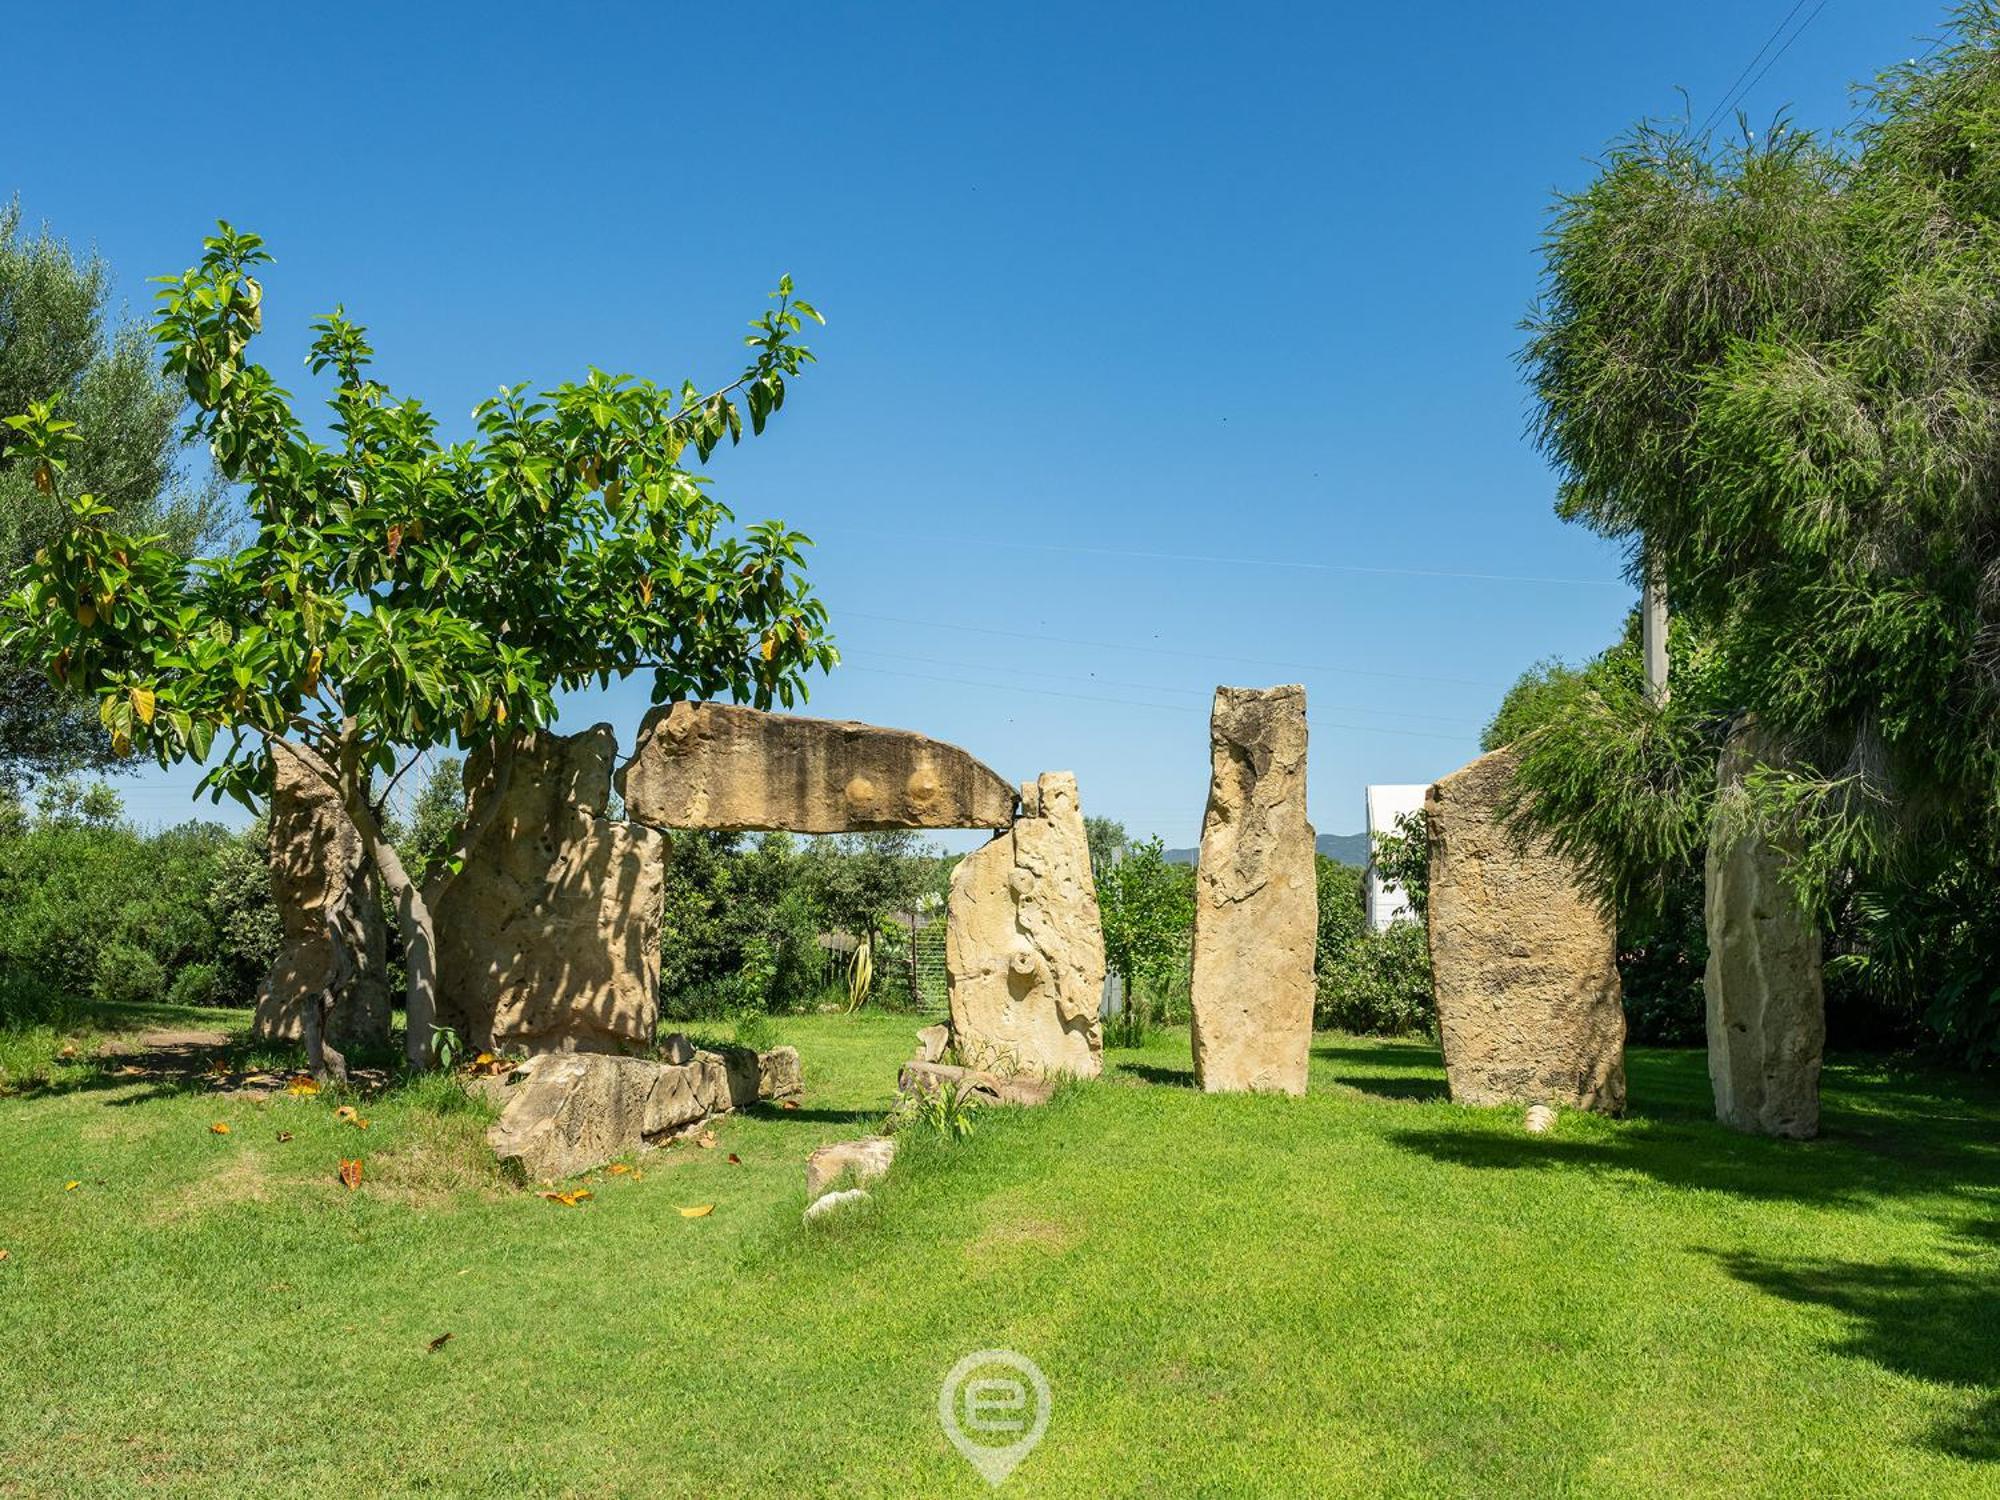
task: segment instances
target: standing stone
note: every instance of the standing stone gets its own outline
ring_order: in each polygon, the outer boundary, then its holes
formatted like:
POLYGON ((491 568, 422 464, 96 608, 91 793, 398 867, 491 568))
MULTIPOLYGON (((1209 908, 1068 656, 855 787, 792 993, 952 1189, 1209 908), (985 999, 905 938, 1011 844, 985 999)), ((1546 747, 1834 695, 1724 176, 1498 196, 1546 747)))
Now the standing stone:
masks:
POLYGON ((1547 1104, 1618 1114, 1626 1103, 1622 1050, 1625 1030, 1613 924, 1585 892, 1571 863, 1541 842, 1520 843, 1498 816, 1513 779, 1517 757, 1510 748, 1485 755, 1430 787, 1426 802, 1430 842, 1428 920, 1438 1023, 1451 1098, 1465 1104, 1547 1104))
POLYGON ((373 866, 336 790, 315 773, 293 745, 278 740, 272 745, 274 784, 269 821, 271 890, 281 926, 281 948, 256 997, 252 1032, 262 1040, 297 1041, 302 1037, 304 1007, 316 1001, 334 971, 335 955, 327 930, 328 913, 338 913, 355 972, 335 999, 327 1021, 327 1040, 344 1053, 357 1045, 387 1041, 391 1005, 386 985, 386 929, 373 866))
POLYGON ((1704 978, 1709 1066, 1718 1120, 1741 1131, 1800 1139, 1816 1136, 1819 1122, 1818 1087, 1825 1033, 1819 928, 1782 881, 1785 850, 1742 819, 1742 780, 1751 769, 1772 759, 1774 748, 1752 719, 1743 721, 1730 736, 1719 761, 1717 820, 1705 860, 1705 914, 1709 956, 1704 978))
POLYGON ((772 713, 735 705, 686 701, 653 710, 642 724, 636 753, 618 777, 628 816, 642 823, 675 829, 824 833, 920 828, 1007 828, 1014 816, 1014 790, 989 768, 959 748, 909 731, 772 713))
MULTIPOLYGON (((656 1019, 666 839, 660 832, 606 817, 615 740, 608 724, 571 736, 534 732, 519 737, 499 806, 433 910, 438 944, 438 1022, 453 1027, 469 1047, 505 1052, 630 1051, 652 1046, 656 1019)), ((476 827, 496 789, 491 751, 476 751, 465 770, 470 817, 476 827)))
POLYGON ((1193 1057, 1197 1079, 1204 1090, 1305 1093, 1313 1014, 1317 907, 1314 834, 1306 815, 1307 723, 1304 687, 1289 685, 1262 690, 1218 687, 1211 722, 1212 777, 1197 868, 1191 1001, 1193 1057))
POLYGON ((1101 922, 1075 777, 1067 773, 1046 773, 1021 788, 1022 813, 1011 829, 960 861, 953 871, 948 911, 946 959, 952 1040, 964 1065, 1010 1075, 1097 1077, 1102 1068, 1102 1030, 1098 1012, 1105 967, 1101 922))

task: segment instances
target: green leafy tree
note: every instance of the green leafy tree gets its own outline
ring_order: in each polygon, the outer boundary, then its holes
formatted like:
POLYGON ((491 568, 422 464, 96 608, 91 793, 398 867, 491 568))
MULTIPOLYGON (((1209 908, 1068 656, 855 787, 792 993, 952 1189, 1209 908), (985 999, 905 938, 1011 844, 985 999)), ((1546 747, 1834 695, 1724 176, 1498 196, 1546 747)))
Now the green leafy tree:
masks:
POLYGON ((1710 655, 1701 687, 1684 693, 1687 662, 1676 652, 1670 700, 1655 706, 1621 680, 1574 696, 1575 724, 1552 735, 1525 816, 1567 840, 1608 886, 1640 879, 1633 849, 1650 844, 1655 864, 1698 842, 1684 816, 1713 774, 1713 747, 1731 719, 1752 713, 1781 750, 1748 781, 1752 813, 1799 849, 1791 875, 1823 909, 1849 879, 1902 881, 1930 848, 1997 846, 2000 817, 2000 531, 1991 524, 2000 447, 2000 181, 1984 164, 2000 158, 2000 13, 1984 2, 1961 7, 1945 45, 1882 76, 1865 117, 1847 139, 1821 139, 1781 122, 1761 137, 1726 142, 1645 126, 1614 148, 1590 186, 1559 203, 1548 242, 1546 280, 1526 353, 1543 446, 1561 473, 1560 512, 1628 545, 1632 559, 1663 577, 1678 620, 1710 655), (1601 747, 1555 765, 1557 743, 1588 739, 1601 747), (1615 793, 1585 806, 1584 782, 1615 793))
POLYGON ((66 521, 8 601, 13 648, 47 664, 56 682, 92 693, 113 753, 205 761, 220 751, 204 785, 257 805, 269 791, 268 741, 289 738, 345 805, 396 909, 406 970, 407 1047, 413 1066, 429 1061, 435 984, 431 901, 386 835, 375 788, 411 753, 494 744, 497 779, 510 775, 515 730, 553 721, 555 693, 650 671, 654 702, 697 695, 791 705, 804 695, 808 670, 836 663, 822 605, 803 581, 804 536, 773 520, 730 533, 731 514, 689 466, 750 428, 761 431, 810 353, 793 338, 816 312, 781 281, 774 308, 752 323, 750 363, 732 383, 710 393, 598 372, 538 395, 514 385, 474 409, 471 439, 446 444, 430 411, 372 378, 366 332, 339 309, 316 325, 308 366, 330 380, 331 442, 311 437, 272 375, 246 356, 261 327, 263 241, 223 224, 195 267, 165 284, 156 331, 167 371, 194 403, 192 433, 207 442, 224 477, 245 487, 255 537, 234 552, 206 558, 118 528, 116 511, 67 477, 82 434, 47 401, 11 418, 12 456, 66 521))
MULTIPOLYGON (((216 536, 227 514, 220 478, 182 449, 178 432, 185 394, 158 371, 143 328, 106 319, 112 277, 98 256, 80 258, 46 229, 34 235, 23 233, 20 206, 0 203, 0 417, 26 411, 34 402, 56 400, 77 423, 77 438, 66 457, 71 483, 96 495, 120 530, 162 534, 184 551, 216 536)), ((95 723, 96 703, 51 681, 44 662, 0 648, 0 788, 71 771, 112 769, 119 764, 95 723)), ((16 431, 0 426, 0 579, 25 566, 62 532, 66 519, 38 490, 31 468, 6 464, 16 431)))
POLYGON ((1086 816, 1084 820, 1087 846, 1093 876, 1100 880, 1130 842, 1124 826, 1121 822, 1104 817, 1086 816))
POLYGON ((1108 966, 1124 979, 1127 1009, 1143 1028, 1148 1002, 1169 992, 1186 971, 1191 952, 1194 911, 1194 868, 1167 862, 1162 841, 1157 837, 1128 847, 1125 856, 1098 878, 1098 896, 1108 966))

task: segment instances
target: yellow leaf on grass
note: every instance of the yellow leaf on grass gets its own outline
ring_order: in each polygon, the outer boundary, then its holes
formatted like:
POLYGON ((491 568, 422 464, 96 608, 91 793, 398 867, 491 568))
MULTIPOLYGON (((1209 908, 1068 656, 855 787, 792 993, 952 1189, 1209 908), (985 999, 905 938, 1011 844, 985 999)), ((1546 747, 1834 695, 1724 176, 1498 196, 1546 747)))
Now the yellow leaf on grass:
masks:
POLYGON ((227 1123, 221 1122, 215 1122, 209 1127, 211 1134, 222 1135, 226 1135, 231 1132, 231 1128, 227 1123))
POLYGON ((351 1106, 343 1105, 336 1108, 334 1115, 335 1120, 350 1121, 357 1118, 357 1111, 351 1106))
POLYGON ((714 1211, 715 1205, 711 1203, 695 1206, 679 1208, 680 1215, 685 1218, 696 1218, 710 1216, 714 1211))
POLYGON ((77 1189, 82 1185, 80 1180, 68 1180, 64 1186, 64 1192, 73 1191, 77 1189))
POLYGON ((632 1168, 627 1163, 612 1163, 607 1170, 610 1175, 623 1175, 631 1172, 632 1168))
POLYGON ((340 1163, 338 1176, 349 1190, 357 1189, 363 1178, 363 1162, 357 1159, 343 1159, 340 1163))
POLYGON ((286 1091, 290 1095, 304 1097, 316 1096, 320 1091, 320 1084, 309 1076, 301 1075, 294 1078, 288 1085, 286 1091))
POLYGON ((582 1201, 593 1197, 589 1189, 575 1189, 563 1192, 549 1192, 542 1195, 545 1199, 572 1208, 577 1207, 582 1201))
POLYGON ((0 1261, 5 1261, 11 1258, 11 1251, 4 1248, 0 1248, 0 1261))

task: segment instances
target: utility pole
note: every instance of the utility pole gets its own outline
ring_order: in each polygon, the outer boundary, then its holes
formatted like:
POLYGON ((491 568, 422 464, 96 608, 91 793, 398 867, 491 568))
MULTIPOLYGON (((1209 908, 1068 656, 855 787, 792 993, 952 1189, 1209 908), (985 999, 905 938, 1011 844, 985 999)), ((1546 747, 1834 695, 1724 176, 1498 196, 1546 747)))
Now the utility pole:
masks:
POLYGON ((1642 645, 1647 699, 1656 705, 1665 704, 1668 696, 1668 657, 1667 653, 1668 607, 1665 584, 1654 564, 1649 560, 1646 567, 1642 592, 1642 645))

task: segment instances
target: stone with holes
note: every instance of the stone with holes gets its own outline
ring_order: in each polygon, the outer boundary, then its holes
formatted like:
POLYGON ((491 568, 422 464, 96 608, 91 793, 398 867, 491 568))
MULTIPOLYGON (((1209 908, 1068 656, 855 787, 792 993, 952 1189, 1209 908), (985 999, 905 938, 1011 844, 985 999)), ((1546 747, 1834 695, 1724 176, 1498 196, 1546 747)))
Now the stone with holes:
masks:
POLYGON ((1203 1090, 1305 1093, 1313 1013, 1317 903, 1314 834, 1306 816, 1306 701, 1303 687, 1290 685, 1262 690, 1218 687, 1211 722, 1212 777, 1197 867, 1191 996, 1193 1060, 1203 1090))

